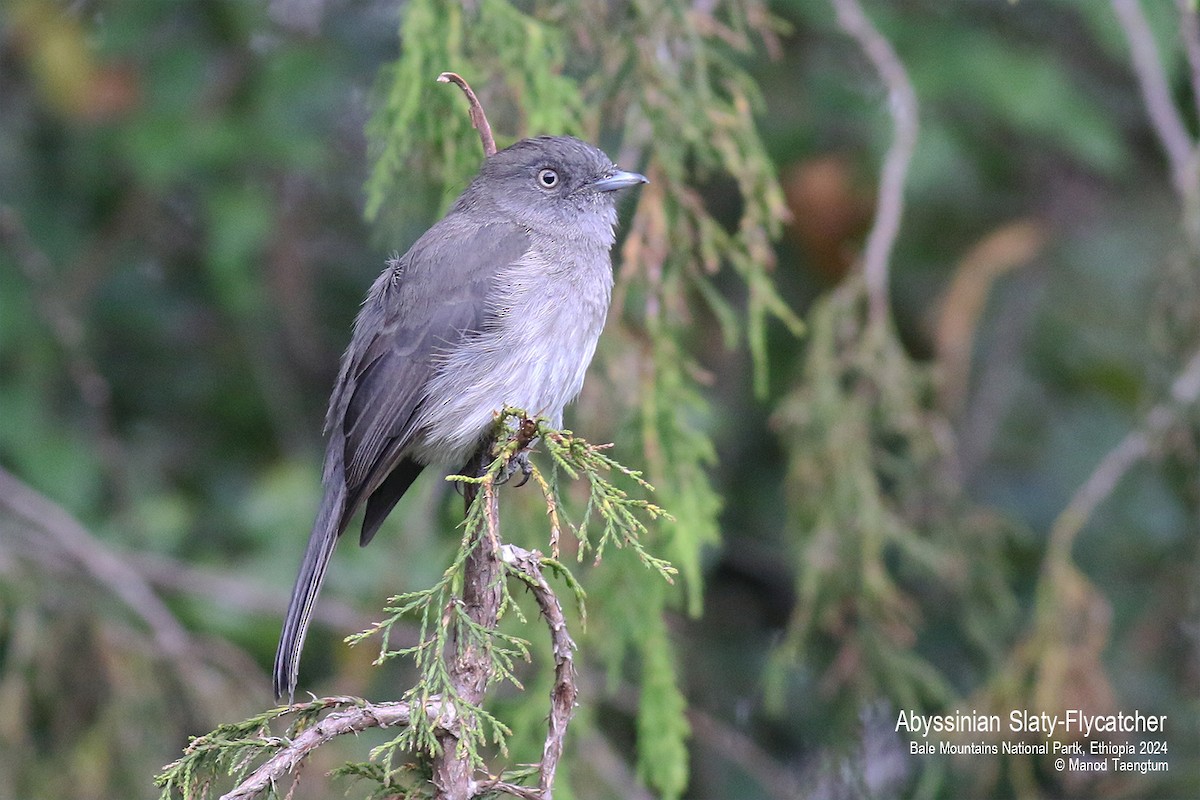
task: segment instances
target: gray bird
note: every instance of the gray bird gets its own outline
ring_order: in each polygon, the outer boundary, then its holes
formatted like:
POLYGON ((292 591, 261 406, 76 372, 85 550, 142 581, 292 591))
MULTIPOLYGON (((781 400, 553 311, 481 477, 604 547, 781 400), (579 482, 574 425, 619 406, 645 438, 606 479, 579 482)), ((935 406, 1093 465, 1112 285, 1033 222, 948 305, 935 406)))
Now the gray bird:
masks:
POLYGON ((508 404, 545 417, 560 428, 564 406, 579 393, 607 314, 613 282, 610 258, 616 220, 615 190, 647 182, 645 176, 619 170, 601 150, 572 137, 539 137, 521 141, 486 158, 480 172, 444 217, 420 237, 404 256, 390 261, 371 289, 357 317, 331 397, 325 425, 328 442, 323 475, 324 494, 292 594, 275 659, 273 688, 277 697, 294 696, 300 655, 313 608, 336 542, 360 507, 365 505, 360 543, 365 546, 425 465, 462 467, 479 451, 498 411, 508 404))

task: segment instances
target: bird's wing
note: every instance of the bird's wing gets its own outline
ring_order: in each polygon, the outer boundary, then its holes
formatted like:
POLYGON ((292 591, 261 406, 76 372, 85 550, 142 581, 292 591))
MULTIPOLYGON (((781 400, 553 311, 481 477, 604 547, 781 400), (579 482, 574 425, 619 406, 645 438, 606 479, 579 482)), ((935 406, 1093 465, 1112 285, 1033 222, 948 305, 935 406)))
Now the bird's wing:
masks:
POLYGON ((505 267, 521 258, 529 248, 528 234, 513 225, 470 226, 470 231, 454 231, 458 219, 450 217, 419 240, 398 264, 399 276, 394 280, 386 273, 377 281, 357 323, 349 355, 354 358, 334 399, 344 410, 333 422, 343 438, 344 483, 349 495, 340 528, 344 529, 359 504, 382 484, 404 456, 427 385, 443 353, 452 349, 468 334, 482 330, 489 314, 488 296, 495 278, 505 267))
POLYGON ((528 234, 516 226, 497 224, 479 226, 460 214, 450 214, 421 237, 405 255, 376 280, 360 313, 331 398, 326 424, 329 437, 324 476, 324 494, 292 594, 275 660, 274 683, 276 697, 294 694, 300 653, 315 602, 336 541, 363 500, 383 486, 382 500, 370 507, 363 540, 367 540, 421 468, 405 456, 424 391, 442 352, 485 325, 489 311, 487 298, 497 274, 524 255, 529 246, 528 234), (394 470, 398 477, 388 482, 394 470))

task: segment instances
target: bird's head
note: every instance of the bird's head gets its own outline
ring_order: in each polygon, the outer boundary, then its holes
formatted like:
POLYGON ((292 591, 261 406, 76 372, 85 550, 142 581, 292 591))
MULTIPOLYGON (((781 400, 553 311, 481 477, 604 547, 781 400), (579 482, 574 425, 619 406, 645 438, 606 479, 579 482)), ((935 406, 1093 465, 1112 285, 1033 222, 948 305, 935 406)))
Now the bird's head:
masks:
POLYGON ((563 136, 542 136, 522 140, 488 158, 459 203, 494 209, 527 228, 575 237, 611 239, 615 216, 616 190, 648 182, 644 176, 617 168, 603 151, 576 138, 563 136))

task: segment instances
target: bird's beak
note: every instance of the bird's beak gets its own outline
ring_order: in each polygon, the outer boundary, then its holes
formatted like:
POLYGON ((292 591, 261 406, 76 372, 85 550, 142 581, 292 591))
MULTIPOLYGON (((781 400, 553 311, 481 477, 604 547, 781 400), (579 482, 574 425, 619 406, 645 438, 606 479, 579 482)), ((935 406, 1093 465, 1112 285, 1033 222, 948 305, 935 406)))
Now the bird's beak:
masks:
POLYGON ((607 176, 592 183, 590 187, 599 192, 609 192, 649 182, 647 178, 641 174, 629 172, 617 169, 607 176))

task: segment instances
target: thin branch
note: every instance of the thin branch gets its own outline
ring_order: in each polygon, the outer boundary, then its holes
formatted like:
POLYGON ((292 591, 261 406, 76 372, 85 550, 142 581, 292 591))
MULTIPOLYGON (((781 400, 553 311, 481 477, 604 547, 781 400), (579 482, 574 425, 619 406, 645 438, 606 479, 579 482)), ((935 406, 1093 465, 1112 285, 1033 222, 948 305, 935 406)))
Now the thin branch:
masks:
POLYGON ((512 545, 505 545, 502 556, 506 564, 519 572, 531 591, 549 629, 555 666, 555 680, 551 692, 551 704, 548 722, 548 730, 540 766, 539 791, 543 800, 550 800, 557 766, 562 755, 567 728, 574 714, 578 692, 574 659, 575 643, 570 635, 560 601, 546 580, 541 568, 541 555, 512 545))
POLYGON ((490 157, 496 153, 497 149, 490 125, 485 112, 478 98, 466 80, 456 73, 452 72, 442 72, 436 80, 445 83, 450 82, 459 86, 466 96, 469 102, 469 112, 473 127, 478 131, 485 156, 490 157))
POLYGON ((1051 565, 1068 559, 1075 539, 1101 502, 1105 500, 1132 466, 1149 454, 1159 438, 1178 421, 1185 409, 1195 404, 1200 397, 1200 349, 1191 356, 1182 372, 1172 382, 1169 399, 1153 407, 1147 414, 1142 425, 1129 433, 1105 456, 1056 519, 1050 533, 1046 563, 1051 565))
POLYGON ((862 260, 862 267, 868 298, 870 320, 878 325, 889 316, 889 267, 902 216, 906 176, 916 146, 918 131, 918 101, 907 72, 892 46, 876 29, 857 0, 831 0, 841 28, 857 42, 887 88, 895 135, 882 165, 875 220, 868 236, 862 260))
MULTIPOLYGON (((273 786, 284 776, 294 771, 311 752, 339 736, 351 733, 358 733, 371 728, 385 728, 409 724, 411 717, 411 705, 406 702, 367 704, 351 699, 355 703, 353 707, 330 714, 292 739, 287 745, 265 762, 230 792, 222 796, 220 800, 250 800, 273 786)), ((453 703, 430 703, 423 711, 444 725, 450 721, 446 716, 454 713, 453 703)))
POLYGON ((1187 233, 1194 246, 1200 249, 1200 189, 1197 185, 1197 152, 1183 119, 1172 98, 1168 79, 1158 53, 1154 38, 1138 0, 1111 0, 1114 11, 1130 47, 1132 66, 1136 75, 1148 116, 1167 157, 1174 187, 1183 204, 1187 221, 1187 233))

